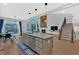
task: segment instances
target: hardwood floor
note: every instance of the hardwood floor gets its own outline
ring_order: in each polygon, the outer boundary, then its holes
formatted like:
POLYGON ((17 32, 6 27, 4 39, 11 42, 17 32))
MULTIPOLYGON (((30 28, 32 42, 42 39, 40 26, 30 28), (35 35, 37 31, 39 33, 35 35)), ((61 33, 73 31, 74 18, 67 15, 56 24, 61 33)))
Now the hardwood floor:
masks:
POLYGON ((22 53, 16 46, 16 45, 15 41, 11 42, 9 39, 6 43, 2 44, 2 47, 0 47, 0 55, 22 55, 22 53))
MULTIPOLYGON (((52 55, 79 55, 79 41, 77 40, 78 41, 74 41, 74 43, 71 43, 70 41, 62 39, 63 40, 57 40, 59 39, 55 38, 53 40, 53 46, 52 53, 53 51, 52 55)), ((20 51, 21 50, 16 47, 16 41, 15 41, 12 43, 9 39, 6 43, 5 42, 1 48, 0 46, 0 55, 22 55, 24 54, 20 51), (3 51, 2 49, 3 46, 3 51)))
POLYGON ((60 40, 54 39, 53 42, 53 55, 79 55, 79 41, 77 40, 78 41, 74 41, 74 43, 69 42, 71 41, 65 40, 60 40))

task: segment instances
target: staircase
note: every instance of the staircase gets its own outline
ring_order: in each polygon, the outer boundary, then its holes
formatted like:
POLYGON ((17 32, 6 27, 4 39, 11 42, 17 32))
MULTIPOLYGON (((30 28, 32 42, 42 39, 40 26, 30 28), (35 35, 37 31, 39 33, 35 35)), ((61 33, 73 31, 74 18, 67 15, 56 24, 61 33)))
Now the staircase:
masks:
POLYGON ((67 40, 71 40, 71 43, 73 43, 73 39, 75 35, 73 34, 75 34, 73 28, 73 24, 71 23, 66 23, 66 19, 65 19, 62 26, 60 30, 59 36, 59 40, 62 39, 67 40))
POLYGON ((71 39, 71 37, 72 33, 71 35, 72 28, 72 24, 70 23, 66 24, 65 25, 63 28, 61 38, 63 39, 67 39, 65 40, 70 39, 71 39))

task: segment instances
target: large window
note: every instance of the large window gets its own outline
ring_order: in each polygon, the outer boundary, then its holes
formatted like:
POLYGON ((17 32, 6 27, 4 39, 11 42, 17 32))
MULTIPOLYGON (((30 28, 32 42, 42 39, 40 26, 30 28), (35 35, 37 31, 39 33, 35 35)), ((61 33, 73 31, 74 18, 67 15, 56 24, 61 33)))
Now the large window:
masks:
POLYGON ((27 25, 27 31, 30 33, 34 33, 39 32, 39 24, 38 17, 34 17, 32 18, 31 18, 27 25))
POLYGON ((4 34, 9 33, 12 35, 20 35, 20 26, 19 21, 4 21, 2 33, 4 34))

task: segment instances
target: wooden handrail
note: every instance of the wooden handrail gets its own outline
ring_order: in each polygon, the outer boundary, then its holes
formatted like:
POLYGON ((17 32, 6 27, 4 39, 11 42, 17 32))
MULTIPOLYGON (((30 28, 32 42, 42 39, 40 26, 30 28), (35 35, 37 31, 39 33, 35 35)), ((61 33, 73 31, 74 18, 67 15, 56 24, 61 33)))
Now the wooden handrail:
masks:
POLYGON ((65 27, 66 22, 66 18, 64 18, 64 20, 60 30, 59 31, 59 41, 61 38, 62 32, 63 30, 64 25, 65 27))
POLYGON ((74 34, 73 29, 72 27, 71 34, 71 43, 73 43, 73 36, 74 34))

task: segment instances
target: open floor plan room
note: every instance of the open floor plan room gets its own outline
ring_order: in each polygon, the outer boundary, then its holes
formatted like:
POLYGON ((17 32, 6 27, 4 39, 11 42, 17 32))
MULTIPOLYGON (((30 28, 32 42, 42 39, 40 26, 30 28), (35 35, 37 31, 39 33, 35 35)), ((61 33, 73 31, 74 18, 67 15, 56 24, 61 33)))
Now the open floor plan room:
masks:
POLYGON ((79 55, 79 29, 78 31, 79 27, 79 3, 5 3, 7 4, 3 3, 0 3, 0 55, 79 55))

